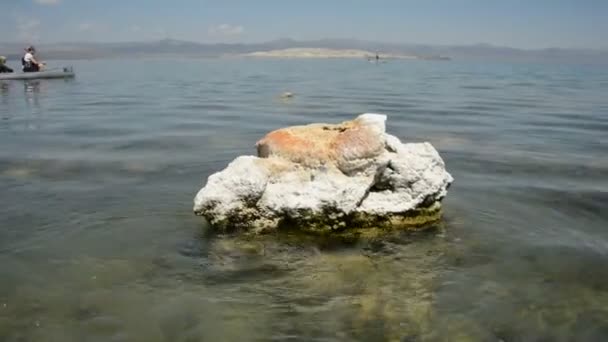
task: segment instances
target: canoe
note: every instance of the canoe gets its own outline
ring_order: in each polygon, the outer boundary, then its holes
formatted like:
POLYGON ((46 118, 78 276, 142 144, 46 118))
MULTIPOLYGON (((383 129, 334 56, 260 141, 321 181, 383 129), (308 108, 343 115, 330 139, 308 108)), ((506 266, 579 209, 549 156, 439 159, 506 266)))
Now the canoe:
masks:
POLYGON ((74 78, 75 74, 71 68, 62 68, 64 69, 53 70, 49 70, 37 72, 30 72, 26 73, 22 72, 16 73, 0 73, 0 80, 23 80, 46 79, 61 79, 74 78))

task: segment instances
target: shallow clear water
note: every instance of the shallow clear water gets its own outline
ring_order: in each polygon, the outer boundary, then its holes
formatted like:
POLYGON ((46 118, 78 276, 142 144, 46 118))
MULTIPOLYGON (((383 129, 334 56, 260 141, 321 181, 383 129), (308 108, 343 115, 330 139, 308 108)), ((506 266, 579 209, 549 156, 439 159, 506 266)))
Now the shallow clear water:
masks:
POLYGON ((73 81, 5 82, 0 87, 0 341, 353 341, 596 341, 608 339, 608 72, 599 67, 546 65, 407 61, 376 65, 362 61, 234 60, 113 60, 72 62, 79 76, 73 81), (255 241, 215 235, 191 211, 193 196, 211 173, 221 169, 238 155, 254 153, 254 143, 267 131, 287 125, 347 120, 364 111, 389 114, 388 131, 407 141, 429 141, 437 147, 456 180, 445 201, 445 222, 426 234, 395 234, 380 240, 351 243, 332 241, 306 241, 288 236, 269 236, 255 241), (284 90, 298 94, 286 102, 278 97, 284 90))

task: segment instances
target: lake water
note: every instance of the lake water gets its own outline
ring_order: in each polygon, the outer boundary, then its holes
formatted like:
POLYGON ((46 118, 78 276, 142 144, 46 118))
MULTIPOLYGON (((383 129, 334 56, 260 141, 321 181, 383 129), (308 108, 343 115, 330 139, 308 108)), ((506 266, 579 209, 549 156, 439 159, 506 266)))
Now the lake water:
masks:
POLYGON ((575 341, 608 340, 608 69, 595 66, 403 61, 377 65, 357 60, 151 60, 110 60, 51 63, 73 65, 78 74, 73 81, 4 82, 0 89, 0 341, 575 341), (254 143, 268 131, 288 125, 348 120, 363 112, 388 113, 387 131, 406 141, 430 141, 440 152, 455 180, 444 203, 445 220, 433 230, 418 234, 392 234, 383 239, 353 243, 330 241, 304 241, 281 235, 249 240, 212 234, 192 210, 192 199, 209 175, 224 168, 236 156, 255 153, 254 143), (284 90, 297 93, 290 101, 278 99, 284 90))

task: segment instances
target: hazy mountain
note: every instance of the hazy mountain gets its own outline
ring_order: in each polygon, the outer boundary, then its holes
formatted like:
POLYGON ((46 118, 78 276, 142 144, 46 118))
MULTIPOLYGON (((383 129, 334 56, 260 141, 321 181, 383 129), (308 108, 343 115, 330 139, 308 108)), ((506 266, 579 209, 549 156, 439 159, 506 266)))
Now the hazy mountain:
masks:
MULTIPOLYGON (((448 45, 444 46, 417 44, 404 44, 386 43, 353 39, 325 39, 310 41, 298 41, 286 38, 262 43, 248 44, 208 44, 169 39, 145 42, 101 43, 81 43, 77 42, 69 43, 39 44, 37 48, 42 59, 79 59, 102 58, 116 58, 150 56, 164 56, 175 55, 191 57, 216 57, 228 55, 237 55, 260 51, 276 50, 294 48, 357 49, 384 53, 404 54, 428 58, 443 56, 459 60, 518 61, 558 62, 597 63, 608 64, 608 50, 550 48, 546 49, 528 50, 484 44, 452 46, 448 45)), ((12 60, 20 58, 24 45, 19 43, 0 43, 0 54, 4 54, 12 60)))

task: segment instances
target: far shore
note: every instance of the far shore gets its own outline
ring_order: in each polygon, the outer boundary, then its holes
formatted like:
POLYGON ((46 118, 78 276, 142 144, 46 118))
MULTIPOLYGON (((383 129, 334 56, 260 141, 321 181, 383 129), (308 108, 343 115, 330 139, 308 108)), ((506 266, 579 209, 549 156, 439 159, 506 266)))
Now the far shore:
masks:
MULTIPOLYGON (((339 49, 317 48, 290 48, 279 50, 261 51, 244 54, 241 56, 250 57, 279 58, 311 58, 327 59, 350 58, 364 58, 372 60, 376 59, 376 53, 371 51, 352 49, 339 49)), ((389 53, 380 53, 378 55, 380 59, 408 59, 412 60, 425 59, 448 59, 445 57, 423 57, 412 55, 389 53)))

